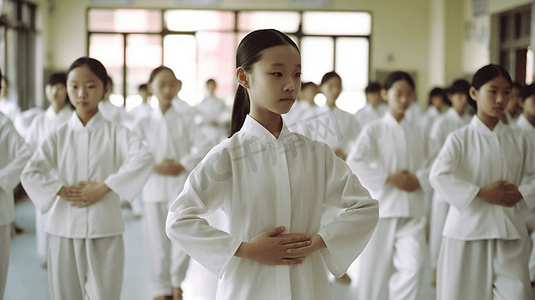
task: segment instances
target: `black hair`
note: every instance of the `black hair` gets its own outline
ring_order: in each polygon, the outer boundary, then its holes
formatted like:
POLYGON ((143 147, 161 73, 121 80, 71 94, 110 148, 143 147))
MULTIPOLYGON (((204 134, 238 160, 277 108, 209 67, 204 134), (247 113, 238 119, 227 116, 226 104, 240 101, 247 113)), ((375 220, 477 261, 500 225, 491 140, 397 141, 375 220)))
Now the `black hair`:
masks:
POLYGON ((533 95, 535 95, 535 84, 531 84, 529 85, 525 85, 520 91, 519 95, 522 100, 523 101, 527 99, 529 97, 533 95))
POLYGON ((330 71, 323 75, 320 85, 322 85, 326 83, 326 82, 332 78, 336 77, 336 78, 340 79, 341 82, 342 80, 339 74, 338 74, 334 71, 330 71))
POLYGON ((511 86, 511 88, 517 88, 519 91, 523 89, 524 85, 523 85, 517 81, 514 81, 511 86))
POLYGON ((448 93, 452 94, 459 93, 465 94, 467 97, 468 99, 469 97, 470 83, 466 80, 462 79, 458 79, 457 81, 456 79, 448 89, 448 93))
POLYGON ((432 89, 429 94, 429 105, 432 105, 432 101, 431 100, 432 98, 437 96, 441 97, 445 105, 451 106, 451 103, 447 97, 446 90, 443 89, 439 87, 436 87, 432 89))
MULTIPOLYGON (((472 81, 471 86, 478 90, 486 83, 492 80, 497 77, 502 76, 510 85, 514 84, 508 72, 502 67, 498 65, 493 64, 489 64, 479 69, 474 75, 472 81)), ((470 97, 468 97, 468 102, 477 112, 477 103, 470 97)))
POLYGON ((67 74, 63 72, 58 72, 50 75, 48 78, 46 85, 54 85, 59 83, 65 85, 66 85, 67 79, 67 74))
POLYGON ((210 83, 217 84, 216 80, 212 78, 211 78, 206 81, 206 85, 208 85, 210 83))
MULTIPOLYGON (((283 45, 289 45, 295 47, 299 53, 299 48, 292 39, 285 34, 275 29, 262 29, 250 32, 241 40, 236 53, 236 68, 241 67, 247 71, 251 71, 255 63, 261 59, 264 50, 273 47, 283 45)), ((234 100, 232 112, 230 136, 239 131, 242 127, 246 117, 250 110, 250 100, 246 89, 242 86, 238 85, 234 100)))
POLYGON ((138 87, 138 91, 145 90, 149 89, 148 88, 147 84, 140 84, 138 87))
POLYGON ((162 65, 158 67, 153 70, 152 71, 149 78, 149 83, 152 83, 157 75, 160 73, 165 70, 171 72, 175 78, 176 80, 176 76, 173 70, 170 68, 162 65))
POLYGON ((380 83, 375 81, 376 82, 370 82, 366 88, 365 89, 365 93, 379 93, 381 91, 382 87, 380 83))
POLYGON ((301 90, 302 90, 310 86, 315 86, 317 85, 313 82, 302 82, 301 85, 301 90))
POLYGON ((394 71, 387 76, 384 82, 383 87, 385 90, 389 90, 394 84, 396 82, 401 80, 405 80, 412 88, 413 89, 415 89, 415 85, 414 81, 411 76, 407 73, 403 71, 394 71))
POLYGON ((106 69, 101 62, 93 58, 87 57, 80 57, 72 63, 67 72, 67 76, 73 69, 83 66, 88 66, 93 73, 103 82, 104 87, 106 87, 107 83, 108 83, 109 77, 107 72, 106 69))

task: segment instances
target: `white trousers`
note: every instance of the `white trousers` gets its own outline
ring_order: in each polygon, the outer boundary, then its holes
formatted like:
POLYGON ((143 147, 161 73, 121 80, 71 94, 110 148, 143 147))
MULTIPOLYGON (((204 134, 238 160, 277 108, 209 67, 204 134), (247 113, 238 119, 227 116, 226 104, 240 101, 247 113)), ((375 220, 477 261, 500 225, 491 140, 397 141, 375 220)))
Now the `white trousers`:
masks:
POLYGON ((424 229, 426 222, 426 217, 416 218, 380 218, 376 228, 368 244, 359 258, 360 267, 358 271, 357 282, 357 299, 362 300, 372 299, 377 300, 416 299, 422 283, 424 268, 424 263, 427 252, 424 229))
POLYGON ((529 300, 531 288, 529 278, 525 248, 521 239, 513 240, 486 240, 466 241, 443 237, 442 246, 437 269, 437 300, 529 300))
POLYGON ((6 225, 0 226, 0 299, 3 299, 4 295, 8 269, 10 252, 11 236, 11 223, 6 225))
POLYGON ((36 209, 36 234, 37 254, 42 258, 46 258, 47 256, 48 242, 48 235, 45 231, 46 224, 48 217, 48 213, 43 214, 39 211, 36 209))
POLYGON ((429 245, 430 251, 430 263, 432 269, 436 269, 442 241, 442 234, 444 226, 449 209, 449 204, 441 199, 437 199, 436 192, 431 205, 430 235, 429 245))
POLYGON ((119 300, 122 286, 124 270, 124 243, 122 235, 104 238, 88 239, 71 239, 49 234, 48 269, 48 276, 50 295, 50 299, 57 300, 71 300, 75 299, 86 300, 100 300, 104 299, 119 300))
POLYGON ((173 243, 167 236, 165 230, 165 224, 168 212, 168 202, 144 202, 144 219, 145 242, 147 246, 150 267, 153 296, 168 295, 172 295, 172 289, 181 287, 182 282, 184 281, 189 264, 190 257, 177 245, 173 243))

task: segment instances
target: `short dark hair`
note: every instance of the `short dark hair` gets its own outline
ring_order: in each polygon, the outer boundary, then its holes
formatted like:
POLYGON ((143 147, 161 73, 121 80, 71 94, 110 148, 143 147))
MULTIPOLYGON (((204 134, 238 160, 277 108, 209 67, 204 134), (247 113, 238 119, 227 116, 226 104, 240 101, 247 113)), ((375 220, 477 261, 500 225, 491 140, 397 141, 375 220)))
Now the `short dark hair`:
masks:
POLYGON ((68 70, 67 75, 74 69, 85 65, 89 67, 92 72, 102 81, 104 86, 106 86, 108 82, 109 78, 108 74, 105 67, 104 66, 101 62, 93 58, 87 57, 80 57, 72 63, 68 70))
POLYGON ((365 89, 365 93, 377 93, 381 91, 382 87, 380 83, 376 81, 372 82, 371 81, 365 89))
POLYGON ((407 73, 403 71, 395 71, 391 73, 386 77, 386 78, 383 85, 384 89, 388 90, 393 86, 395 82, 402 80, 404 80, 414 89, 415 89, 415 85, 414 81, 411 76, 407 73))
POLYGON ((430 106, 432 104, 431 100, 432 98, 437 96, 441 97, 443 101, 446 105, 451 106, 451 103, 447 97, 446 90, 443 89, 439 87, 436 87, 432 89, 429 94, 429 102, 430 106))
POLYGON ((342 80, 339 74, 338 74, 334 71, 330 71, 323 75, 320 85, 322 85, 326 83, 326 82, 332 78, 336 78, 340 79, 341 82, 342 80))
POLYGON ((63 72, 58 72, 50 75, 48 78, 46 85, 54 85, 60 83, 64 85, 66 85, 67 79, 67 74, 63 72))
POLYGON ((145 90, 149 89, 148 88, 147 84, 140 84, 138 87, 138 91, 145 90))
POLYGON ((172 73, 175 78, 176 78, 176 76, 173 70, 170 68, 163 65, 158 67, 153 70, 152 71, 149 78, 149 82, 152 83, 157 75, 163 71, 168 71, 172 73))
POLYGON ((523 87, 520 91, 519 97, 520 96, 523 102, 525 100, 529 97, 533 95, 535 95, 535 84, 531 84, 523 87))

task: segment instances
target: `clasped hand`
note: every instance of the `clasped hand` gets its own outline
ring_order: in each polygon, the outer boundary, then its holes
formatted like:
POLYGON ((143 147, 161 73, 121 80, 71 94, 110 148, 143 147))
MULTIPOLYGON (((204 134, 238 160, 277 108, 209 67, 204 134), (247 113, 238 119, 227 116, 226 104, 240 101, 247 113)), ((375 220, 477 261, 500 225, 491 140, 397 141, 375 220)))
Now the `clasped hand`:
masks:
POLYGON ((179 175, 184 171, 184 167, 178 162, 172 159, 166 159, 161 163, 159 164, 154 167, 155 172, 156 172, 163 175, 178 176, 179 175))
POLYGON ((110 190, 108 186, 104 183, 90 182, 80 182, 76 184, 71 186, 63 186, 58 193, 59 196, 68 201, 72 202, 71 206, 80 207, 85 207, 90 205, 96 202, 106 195, 110 190))
POLYGON ((518 192, 518 187, 514 184, 508 183, 504 180, 500 180, 487 187, 480 189, 480 190, 477 196, 487 202, 507 207, 512 207, 519 203, 523 198, 519 191, 518 192))
POLYGON ((400 189, 409 192, 413 192, 421 188, 418 180, 416 176, 412 173, 406 170, 402 170, 389 176, 387 180, 387 181, 395 186, 400 189))
POLYGON ((323 240, 318 234, 312 237, 310 235, 297 233, 290 233, 284 234, 284 225, 261 233, 251 241, 242 243, 235 255, 241 258, 253 260, 264 264, 277 265, 294 265, 302 263, 303 258, 326 246, 323 240))

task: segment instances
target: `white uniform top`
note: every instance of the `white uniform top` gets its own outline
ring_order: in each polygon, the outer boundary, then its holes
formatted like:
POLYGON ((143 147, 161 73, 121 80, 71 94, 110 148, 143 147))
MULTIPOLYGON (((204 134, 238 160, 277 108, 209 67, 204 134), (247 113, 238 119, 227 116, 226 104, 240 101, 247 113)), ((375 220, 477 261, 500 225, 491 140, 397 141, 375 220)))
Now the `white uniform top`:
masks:
POLYGON ((533 142, 535 147, 535 128, 526 118, 523 114, 518 117, 518 119, 516 123, 516 127, 520 129, 523 133, 527 135, 528 139, 529 139, 533 142))
POLYGON ((13 123, 20 112, 20 108, 19 108, 17 103, 8 99, 0 99, 0 112, 7 116, 13 123))
POLYGON ((132 124, 136 124, 140 119, 149 115, 152 113, 153 109, 149 104, 145 103, 141 103, 141 104, 132 108, 129 112, 130 117, 133 121, 132 124))
POLYGON ((178 176, 170 176, 158 174, 151 167, 151 174, 142 191, 142 199, 146 202, 167 202, 175 199, 181 191, 187 176, 197 163, 202 159, 202 155, 208 152, 207 145, 201 145, 203 139, 199 134, 196 126, 187 120, 174 109, 169 109, 165 114, 165 116, 159 108, 153 110, 151 114, 141 119, 134 128, 134 132, 143 140, 146 142, 147 147, 154 157, 154 163, 159 164, 166 159, 173 159, 180 162, 185 169, 183 173, 178 176))
POLYGON ((336 106, 331 109, 328 105, 323 105, 323 106, 315 108, 308 117, 304 120, 307 127, 308 132, 304 132, 306 136, 314 140, 320 141, 325 143, 334 150, 338 149, 342 150, 347 154, 351 149, 351 145, 356 139, 360 132, 360 127, 353 116, 349 113, 338 108, 336 106))
POLYGON ((332 299, 325 266, 336 276, 341 276, 366 245, 377 222, 378 206, 347 165, 324 144, 291 132, 284 126, 278 139, 248 115, 242 129, 231 137, 213 148, 190 175, 181 194, 171 207, 167 220, 167 234, 191 256, 220 278, 217 299, 264 299, 269 300, 332 299), (282 225, 290 232, 321 235, 328 247, 311 255, 299 265, 267 265, 233 256, 241 243, 250 241, 262 232, 282 225), (200 215, 212 212, 221 207, 229 219, 229 233, 211 227, 200 215), (319 229, 324 204, 346 208, 339 218, 319 229))
POLYGON ((292 106, 292 107, 288 113, 284 114, 283 118, 286 125, 290 131, 302 134, 304 134, 302 127, 300 122, 313 115, 315 110, 318 106, 311 105, 308 101, 304 100, 297 100, 292 106))
POLYGON ((439 152, 445 141, 449 133, 464 126, 468 124, 472 118, 472 116, 467 109, 461 117, 454 108, 450 107, 444 114, 438 117, 433 124, 429 133, 430 143, 430 152, 433 157, 439 152))
POLYGON ((354 144, 350 153, 347 158, 347 162, 351 168, 370 192, 373 197, 380 201, 380 218, 401 217, 420 217, 425 215, 425 208, 424 191, 428 192, 430 189, 428 181, 429 168, 427 159, 428 155, 426 138, 423 130, 416 124, 403 119, 399 123, 388 111, 381 119, 373 122, 365 127, 354 144), (416 175, 422 188, 413 192, 404 191, 387 182, 389 176, 402 170, 407 170, 416 175))
POLYGON ((444 198, 451 205, 444 228, 443 235, 447 237, 462 240, 501 239, 518 239, 525 235, 526 227, 521 214, 535 207, 535 153, 529 140, 523 135, 516 133, 514 129, 499 121, 492 132, 476 115, 468 125, 451 133, 439 153, 433 164, 430 175, 430 181, 432 185, 444 198), (513 208, 492 204, 476 197, 481 188, 488 186, 500 180, 505 180, 510 183, 516 184, 524 199, 513 208))
POLYGON ((76 113, 72 114, 68 122, 57 130, 53 132, 44 140, 25 167, 21 177, 22 184, 39 211, 43 213, 50 211, 45 231, 51 234, 68 238, 98 238, 119 235, 125 230, 121 212, 120 199, 131 200, 135 198, 152 171, 153 163, 152 156, 137 136, 124 127, 107 121, 98 111, 84 127, 76 113), (71 203, 57 195, 62 187, 73 185, 82 181, 104 182, 112 191, 95 203, 83 208, 73 207, 71 203))
POLYGON ((441 114, 436 108, 436 107, 432 105, 428 107, 428 109, 422 115, 419 121, 418 120, 418 125, 423 128, 427 135, 429 135, 429 133, 434 122, 441 114))
POLYGON ((210 123, 215 122, 222 125, 228 122, 229 109, 223 100, 219 98, 211 96, 207 96, 198 104, 197 104, 195 108, 202 118, 202 123, 210 123))
POLYGON ((513 124, 517 122, 520 115, 523 115, 521 110, 517 111, 517 112, 514 116, 510 114, 508 110, 505 110, 504 113, 508 122, 508 124, 513 124))
POLYGON ((367 103, 366 105, 357 111, 354 115, 355 119, 359 124, 361 128, 370 123, 383 117, 383 116, 388 110, 388 105, 382 103, 378 104, 377 108, 374 108, 371 104, 367 103))
POLYGON ((198 113, 196 108, 191 106, 185 101, 177 97, 172 100, 172 106, 177 112, 185 117, 189 118, 192 122, 197 113, 198 113))
POLYGON ((422 115, 423 114, 421 106, 416 102, 412 102, 408 109, 406 110, 405 115, 405 119, 416 124, 420 122, 422 115))
POLYGON ((20 181, 20 175, 26 163, 32 154, 29 149, 15 129, 12 123, 8 117, 0 113, 0 226, 8 225, 15 220, 13 191, 20 181))
POLYGON ((124 126, 128 126, 132 120, 131 116, 125 111, 124 107, 120 107, 116 106, 109 101, 100 101, 98 105, 99 110, 103 117, 111 122, 116 124, 120 124, 124 126))
POLYGON ((56 130, 67 122, 70 118, 73 113, 73 109, 69 105, 65 105, 60 111, 56 113, 51 105, 45 112, 38 115, 34 118, 28 130, 25 140, 28 145, 32 151, 36 151, 38 147, 42 142, 48 135, 50 133, 56 130))

